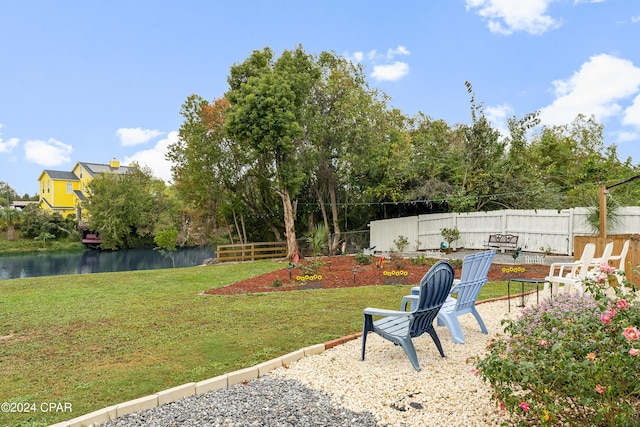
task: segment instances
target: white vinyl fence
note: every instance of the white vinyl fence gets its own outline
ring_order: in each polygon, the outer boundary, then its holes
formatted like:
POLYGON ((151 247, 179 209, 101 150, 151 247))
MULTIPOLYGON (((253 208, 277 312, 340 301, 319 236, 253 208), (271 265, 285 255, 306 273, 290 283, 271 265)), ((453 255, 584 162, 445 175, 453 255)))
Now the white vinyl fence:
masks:
MULTIPOLYGON (((525 252, 542 252, 549 251, 554 254, 565 255, 572 255, 574 235, 594 235, 586 219, 588 208, 573 208, 564 210, 506 210, 485 212, 433 214, 374 221, 370 223, 370 244, 377 251, 388 251, 397 250, 394 240, 398 240, 399 236, 407 237, 409 243, 404 251, 427 250, 439 249, 443 239, 440 229, 456 227, 460 233, 460 238, 452 243, 452 249, 484 249, 490 234, 511 234, 519 236, 518 245, 525 252)), ((620 225, 607 234, 640 234, 640 206, 619 208, 618 215, 620 225)))

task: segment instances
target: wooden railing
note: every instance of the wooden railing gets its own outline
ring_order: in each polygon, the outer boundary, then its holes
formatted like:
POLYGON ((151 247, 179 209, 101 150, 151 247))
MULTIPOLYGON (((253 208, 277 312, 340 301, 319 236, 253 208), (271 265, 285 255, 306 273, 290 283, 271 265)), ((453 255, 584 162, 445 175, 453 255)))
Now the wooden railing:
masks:
POLYGON ((257 243, 236 244, 222 245, 218 245, 216 249, 216 254, 218 262, 239 261, 251 261, 259 259, 278 258, 284 258, 287 254, 287 246, 286 242, 259 242, 257 243))

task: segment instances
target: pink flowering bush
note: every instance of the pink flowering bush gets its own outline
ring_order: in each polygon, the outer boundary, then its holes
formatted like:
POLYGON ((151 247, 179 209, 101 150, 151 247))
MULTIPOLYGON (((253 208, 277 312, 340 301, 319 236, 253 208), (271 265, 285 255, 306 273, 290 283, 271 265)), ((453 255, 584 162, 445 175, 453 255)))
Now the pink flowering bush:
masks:
POLYGON ((511 415, 511 419, 523 425, 622 426, 640 426, 640 303, 632 292, 623 293, 613 270, 601 265, 593 278, 584 283, 585 295, 561 294, 551 300, 546 300, 536 307, 523 309, 520 319, 504 322, 506 335, 490 341, 487 356, 476 360, 477 374, 492 385, 495 403, 511 415))

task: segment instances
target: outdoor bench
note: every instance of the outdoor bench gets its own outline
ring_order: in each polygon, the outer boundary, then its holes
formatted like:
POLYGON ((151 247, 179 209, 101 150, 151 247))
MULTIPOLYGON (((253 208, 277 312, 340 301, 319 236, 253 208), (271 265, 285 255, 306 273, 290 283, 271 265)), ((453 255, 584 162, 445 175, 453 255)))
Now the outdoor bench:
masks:
POLYGON ((512 249, 517 249, 518 239, 518 235, 504 234, 491 234, 488 241, 483 244, 487 248, 512 249))

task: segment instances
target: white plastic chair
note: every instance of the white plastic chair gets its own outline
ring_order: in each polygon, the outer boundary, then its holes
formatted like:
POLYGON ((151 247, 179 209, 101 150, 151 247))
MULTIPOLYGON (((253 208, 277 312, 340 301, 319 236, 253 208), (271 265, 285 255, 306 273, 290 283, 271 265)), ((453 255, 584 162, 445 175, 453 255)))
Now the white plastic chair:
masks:
POLYGON ((543 292, 546 292, 549 284, 552 284, 553 296, 558 294, 560 283, 564 285, 565 292, 569 292, 573 287, 581 296, 584 292, 582 284, 586 277, 594 258, 596 246, 595 243, 587 243, 584 248, 581 257, 578 261, 567 263, 551 263, 549 275, 545 278, 546 282, 544 286, 543 292))

